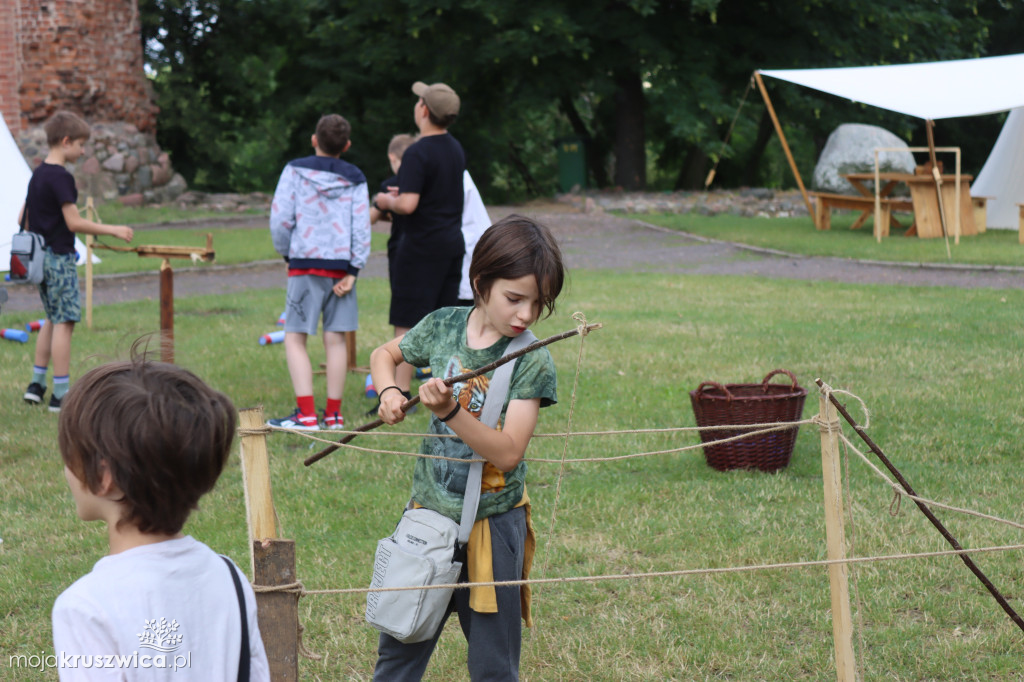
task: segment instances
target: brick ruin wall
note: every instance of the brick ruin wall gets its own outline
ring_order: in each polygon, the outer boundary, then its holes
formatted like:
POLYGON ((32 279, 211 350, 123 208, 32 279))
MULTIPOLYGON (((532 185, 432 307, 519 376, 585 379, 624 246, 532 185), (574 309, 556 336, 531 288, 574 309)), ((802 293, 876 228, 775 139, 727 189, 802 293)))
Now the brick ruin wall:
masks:
POLYGON ((155 133, 158 109, 153 102, 151 90, 144 73, 137 0, 0 0, 0 111, 14 135, 44 121, 56 110, 65 108, 79 114, 92 123, 103 121, 131 124, 143 133, 155 133))

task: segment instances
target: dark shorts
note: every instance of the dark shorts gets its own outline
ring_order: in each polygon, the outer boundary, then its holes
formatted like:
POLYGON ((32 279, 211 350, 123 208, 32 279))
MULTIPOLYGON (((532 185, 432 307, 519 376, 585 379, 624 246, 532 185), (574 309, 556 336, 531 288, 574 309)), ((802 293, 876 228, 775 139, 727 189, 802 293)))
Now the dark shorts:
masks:
POLYGON ((66 254, 55 254, 47 247, 44 258, 44 281, 38 285, 40 296, 47 319, 54 324, 81 321, 81 296, 76 265, 77 255, 73 252, 66 254))
POLYGON ((398 247, 390 264, 389 277, 392 291, 389 320, 391 326, 411 328, 428 314, 440 308, 457 304, 461 274, 463 254, 451 256, 439 256, 418 254, 398 247))

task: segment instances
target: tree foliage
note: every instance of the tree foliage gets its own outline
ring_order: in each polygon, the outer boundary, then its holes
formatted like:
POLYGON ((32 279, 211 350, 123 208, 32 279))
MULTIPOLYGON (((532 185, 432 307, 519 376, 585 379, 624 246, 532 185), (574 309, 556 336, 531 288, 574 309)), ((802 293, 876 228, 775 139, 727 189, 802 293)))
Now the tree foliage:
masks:
MULTIPOLYGON (((411 84, 416 80, 449 82, 463 97, 462 113, 451 131, 465 146, 470 170, 489 199, 500 200, 554 192, 557 178, 556 140, 572 134, 585 141, 591 185, 642 188, 696 187, 721 150, 720 182, 727 184, 776 184, 782 180, 771 138, 772 130, 756 92, 748 97, 728 146, 721 144, 755 68, 798 68, 940 60, 984 55, 997 37, 998 49, 1007 49, 1017 37, 999 22, 1022 15, 1021 1, 934 0, 928 3, 838 0, 574 0, 464 1, 382 0, 139 0, 146 56, 160 107, 159 138, 179 170, 197 187, 220 190, 270 189, 287 159, 309 153, 309 137, 320 114, 337 111, 353 124, 353 147, 347 156, 377 182, 388 175, 385 152, 388 139, 397 132, 413 132, 411 84)), ((919 136, 918 122, 796 87, 772 85, 772 98, 805 168, 836 124, 851 120, 879 124, 907 137, 919 136)))

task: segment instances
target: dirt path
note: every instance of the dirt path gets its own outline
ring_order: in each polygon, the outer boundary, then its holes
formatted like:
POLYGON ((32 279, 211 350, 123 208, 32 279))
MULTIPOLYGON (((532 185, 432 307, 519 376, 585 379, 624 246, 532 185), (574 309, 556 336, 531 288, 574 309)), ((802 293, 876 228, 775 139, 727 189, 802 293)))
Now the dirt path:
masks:
MULTIPOLYGON (((646 224, 639 220, 602 213, 583 214, 550 204, 536 207, 491 207, 488 212, 496 219, 515 211, 537 219, 551 227, 562 246, 569 268, 603 269, 668 273, 715 275, 742 275, 854 283, 973 288, 1024 289, 1024 268, 978 268, 959 266, 876 264, 836 258, 806 257, 774 253, 701 238, 646 224)), ((285 287, 285 266, 277 260, 238 266, 207 266, 175 268, 175 297, 199 294, 221 294, 260 288, 285 287)), ((136 275, 98 276, 94 281, 94 301, 98 304, 122 301, 159 298, 159 284, 155 271, 136 275)), ((7 286, 10 301, 2 307, 7 311, 31 311, 42 310, 35 287, 7 286)), ((361 276, 380 277, 386 276, 386 259, 383 253, 374 253, 361 276)), ((267 230, 265 217, 229 223, 237 229, 267 230)), ((189 229, 203 229, 207 224, 190 222, 189 229)), ((222 222, 208 225, 222 227, 222 222)))

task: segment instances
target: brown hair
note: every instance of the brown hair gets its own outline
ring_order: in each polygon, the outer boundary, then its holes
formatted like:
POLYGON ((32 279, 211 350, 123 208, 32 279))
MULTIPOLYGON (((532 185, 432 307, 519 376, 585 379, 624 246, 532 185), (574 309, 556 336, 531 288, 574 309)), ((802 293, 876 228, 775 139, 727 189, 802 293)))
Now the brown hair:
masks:
POLYGON ((547 317, 554 312, 555 300, 561 291, 565 275, 561 252, 550 230, 542 224, 520 215, 512 214, 495 223, 482 234, 474 249, 469 272, 470 281, 473 285, 475 306, 488 297, 495 279, 516 279, 529 275, 535 275, 537 282, 540 306, 547 308, 547 317))
POLYGON ((339 156, 344 150, 350 139, 351 127, 347 120, 338 114, 328 114, 321 117, 317 124, 315 132, 319 148, 325 153, 331 156, 339 156))
POLYGON ((47 137, 48 146, 54 147, 60 144, 66 138, 73 140, 87 140, 91 134, 91 129, 88 123, 75 114, 69 111, 62 110, 57 112, 45 122, 43 127, 47 137))
POLYGON ((171 364, 147 361, 144 356, 125 361, 108 363, 87 372, 66 394, 59 418, 58 441, 64 463, 90 491, 99 492, 104 467, 110 471, 114 483, 123 494, 124 513, 118 524, 130 523, 144 533, 174 534, 180 531, 192 510, 197 508, 199 498, 213 488, 228 458, 237 423, 236 410, 227 396, 211 388, 191 372, 171 364))
POLYGON ((428 111, 428 117, 432 124, 443 129, 449 128, 455 121, 458 115, 459 114, 450 114, 443 117, 436 116, 424 100, 424 105, 428 111))
POLYGON ((389 155, 393 155, 399 159, 401 159, 404 153, 411 145, 418 140, 415 136, 407 134, 397 134, 391 138, 387 151, 389 155))

